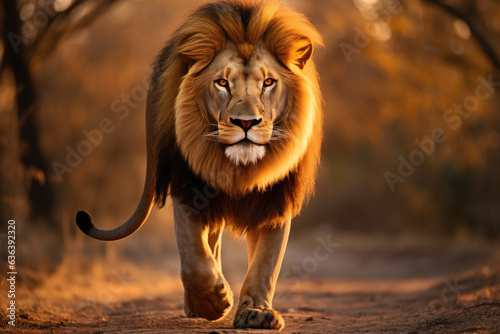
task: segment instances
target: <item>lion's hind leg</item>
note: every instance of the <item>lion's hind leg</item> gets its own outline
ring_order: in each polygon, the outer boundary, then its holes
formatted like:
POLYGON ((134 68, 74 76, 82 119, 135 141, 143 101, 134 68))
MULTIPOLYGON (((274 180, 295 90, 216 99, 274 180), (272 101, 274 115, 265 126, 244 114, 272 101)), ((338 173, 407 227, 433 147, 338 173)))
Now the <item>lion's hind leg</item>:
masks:
POLYGON ((211 321, 221 319, 230 311, 233 303, 233 295, 230 287, 222 274, 220 264, 220 230, 215 233, 210 233, 209 228, 200 220, 198 216, 192 215, 190 210, 181 204, 174 197, 174 217, 176 237, 181 259, 181 277, 185 292, 184 299, 186 316, 191 317, 201 317, 211 321))

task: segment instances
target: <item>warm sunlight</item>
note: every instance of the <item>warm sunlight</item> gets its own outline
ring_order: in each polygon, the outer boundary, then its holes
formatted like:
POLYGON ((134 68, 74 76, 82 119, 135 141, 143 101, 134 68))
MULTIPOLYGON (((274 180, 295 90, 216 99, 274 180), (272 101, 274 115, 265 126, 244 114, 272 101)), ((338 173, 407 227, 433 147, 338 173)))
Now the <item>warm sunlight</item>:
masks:
POLYGON ((181 0, 0 0, 0 217, 1 309, 0 332, 39 333, 177 333, 235 334, 261 332, 318 334, 343 333, 499 333, 500 269, 500 0, 181 0))

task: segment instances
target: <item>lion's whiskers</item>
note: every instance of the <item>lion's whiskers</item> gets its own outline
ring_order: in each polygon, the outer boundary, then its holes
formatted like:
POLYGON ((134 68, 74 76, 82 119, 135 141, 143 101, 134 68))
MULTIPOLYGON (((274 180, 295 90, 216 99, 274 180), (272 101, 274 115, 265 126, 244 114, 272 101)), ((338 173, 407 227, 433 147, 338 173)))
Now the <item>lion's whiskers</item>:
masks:
POLYGON ((215 132, 208 133, 204 135, 206 138, 212 141, 220 141, 220 136, 219 131, 213 131, 215 132))
POLYGON ((273 141, 283 139, 289 139, 289 135, 288 134, 285 130, 277 128, 274 128, 272 132, 271 139, 269 140, 273 141))
POLYGON ((212 141, 216 141, 216 142, 220 140, 220 132, 216 124, 207 124, 207 127, 217 129, 217 130, 206 133, 204 136, 208 139, 212 141))

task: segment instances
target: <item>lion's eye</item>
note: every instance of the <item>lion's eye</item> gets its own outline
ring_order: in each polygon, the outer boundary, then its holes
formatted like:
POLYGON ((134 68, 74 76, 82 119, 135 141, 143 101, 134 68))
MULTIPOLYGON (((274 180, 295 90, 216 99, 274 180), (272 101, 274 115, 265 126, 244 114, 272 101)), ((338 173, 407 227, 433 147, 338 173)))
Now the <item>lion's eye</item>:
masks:
POLYGON ((218 89, 222 91, 229 91, 229 84, 227 80, 224 79, 220 79, 215 81, 215 84, 218 89))
POLYGON ((264 85, 265 89, 266 88, 273 86, 277 81, 277 80, 270 78, 269 78, 265 80, 263 85, 264 85))

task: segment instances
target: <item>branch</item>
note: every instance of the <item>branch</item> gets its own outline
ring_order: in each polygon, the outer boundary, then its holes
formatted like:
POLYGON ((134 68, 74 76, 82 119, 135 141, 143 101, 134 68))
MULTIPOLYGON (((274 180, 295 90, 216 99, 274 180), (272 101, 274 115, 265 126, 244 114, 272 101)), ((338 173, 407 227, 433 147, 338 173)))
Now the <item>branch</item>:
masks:
POLYGON ((421 0, 423 1, 436 6, 440 7, 453 16, 465 22, 468 26, 472 34, 475 38, 481 48, 487 56, 495 68, 496 67, 500 71, 500 57, 497 53, 495 49, 487 38, 483 34, 472 19, 468 16, 462 11, 448 4, 442 0, 421 0))
POLYGON ((43 59, 53 51, 65 36, 66 36, 88 26, 100 16, 106 12, 109 7, 120 0, 105 0, 97 1, 75 0, 69 8, 53 16, 43 30, 39 34, 31 47, 30 58, 35 56, 39 58, 43 59), (94 6, 90 12, 73 24, 67 24, 71 19, 71 14, 75 11, 79 10, 83 6, 87 5, 90 3, 94 4, 94 6), (57 30, 53 29, 53 25, 61 23, 59 22, 64 21, 63 28, 57 30))
POLYGON ((78 7, 83 3, 86 1, 84 0, 74 0, 74 2, 65 10, 57 13, 50 17, 47 24, 45 26, 41 27, 37 37, 35 41, 34 40, 31 48, 36 49, 40 41, 44 39, 44 35, 45 37, 51 29, 54 23, 61 19, 67 18, 74 9, 78 7))

